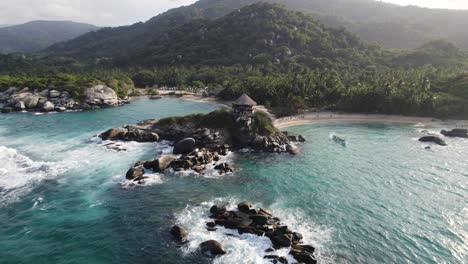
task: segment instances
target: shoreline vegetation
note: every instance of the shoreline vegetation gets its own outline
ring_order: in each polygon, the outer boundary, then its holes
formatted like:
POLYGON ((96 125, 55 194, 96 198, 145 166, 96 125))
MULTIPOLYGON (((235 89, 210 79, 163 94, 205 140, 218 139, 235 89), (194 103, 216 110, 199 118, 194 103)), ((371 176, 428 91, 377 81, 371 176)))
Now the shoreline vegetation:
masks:
MULTIPOLYGON (((365 113, 339 112, 331 111, 321 111, 307 112, 284 117, 277 117, 263 105, 258 105, 255 109, 268 113, 274 124, 278 129, 282 129, 292 126, 308 124, 332 122, 374 123, 402 124, 427 126, 432 125, 439 124, 457 128, 458 127, 468 127, 468 120, 454 119, 439 119, 435 117, 424 117, 400 115, 365 113)), ((170 95, 170 90, 158 90, 158 95, 164 98, 176 98, 182 100, 204 103, 217 104, 229 109, 233 101, 224 100, 214 97, 206 97, 192 93, 184 92, 183 95, 170 95)), ((149 95, 132 96, 135 97, 145 97, 149 95)))

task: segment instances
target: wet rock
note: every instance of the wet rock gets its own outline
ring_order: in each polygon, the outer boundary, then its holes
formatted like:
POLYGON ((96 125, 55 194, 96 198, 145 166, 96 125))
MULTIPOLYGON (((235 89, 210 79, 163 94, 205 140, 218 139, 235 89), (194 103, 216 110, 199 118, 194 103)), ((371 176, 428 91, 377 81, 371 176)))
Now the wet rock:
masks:
POLYGON ((185 138, 177 143, 174 147, 173 153, 177 155, 178 154, 187 154, 193 151, 194 149, 195 143, 195 139, 191 138, 185 138))
POLYGON ((210 209, 210 213, 217 215, 221 214, 227 211, 227 209, 225 205, 213 205, 210 209))
POLYGON ((306 252, 300 252, 293 250, 291 250, 290 253, 295 259, 301 263, 308 264, 316 264, 317 262, 317 261, 313 255, 313 254, 306 252))
POLYGON ((183 228, 177 225, 176 225, 172 227, 170 232, 177 241, 181 242, 185 241, 188 235, 188 232, 183 228))
POLYGON ((141 178, 144 174, 144 169, 141 167, 133 167, 128 170, 126 174, 126 179, 131 180, 133 180, 141 178))
POLYGON ((266 224, 267 224, 269 218, 267 216, 260 214, 255 214, 257 215, 252 215, 251 214, 250 219, 252 219, 255 224, 258 225, 262 226, 266 224))
POLYGON ((301 142, 305 142, 306 140, 306 138, 301 135, 298 136, 298 141, 301 142))
POLYGON ((430 142, 435 143, 442 146, 447 146, 446 142, 440 138, 436 136, 424 136, 426 137, 422 137, 418 140, 421 142, 430 142))
POLYGON ((147 142, 155 142, 159 141, 159 135, 149 130, 143 129, 133 126, 125 126, 123 127, 119 127, 111 129, 99 135, 100 138, 104 140, 121 140, 126 141, 147 142))
POLYGON ((252 205, 250 202, 246 201, 242 202, 237 205, 239 211, 245 213, 249 213, 250 209, 251 209, 252 205))
POLYGON ((214 169, 219 171, 220 174, 229 173, 229 172, 233 172, 233 170, 229 164, 226 163, 222 163, 217 165, 214 167, 214 169))
POLYGON ((150 169, 154 171, 155 172, 163 172, 169 167, 172 162, 178 158, 177 156, 171 155, 164 155, 159 158, 154 160, 145 162, 144 165, 145 169, 150 169))
POLYGON ((280 235, 272 237, 271 240, 275 248, 290 247, 292 244, 292 235, 288 234, 283 234, 285 235, 280 235))
POLYGON ((442 130, 441 133, 442 134, 445 136, 449 137, 453 137, 468 138, 468 129, 454 129, 450 131, 442 130))
POLYGON ((286 145, 286 149, 290 154, 297 155, 301 152, 300 151, 298 147, 291 143, 286 145))
POLYGON ((226 252, 223 246, 217 241, 213 240, 208 240, 210 241, 206 241, 200 244, 200 251, 204 254, 209 254, 213 256, 219 255, 226 254, 226 252))

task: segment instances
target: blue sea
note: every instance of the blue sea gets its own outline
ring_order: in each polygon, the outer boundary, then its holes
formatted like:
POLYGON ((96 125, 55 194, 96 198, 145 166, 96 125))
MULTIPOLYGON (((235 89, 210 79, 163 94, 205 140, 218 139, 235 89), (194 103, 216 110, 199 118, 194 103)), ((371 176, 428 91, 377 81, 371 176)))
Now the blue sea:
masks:
MULTIPOLYGON (((142 185, 134 185, 125 180, 125 171, 137 161, 151 159, 172 150, 167 143, 119 143, 125 151, 116 151, 108 148, 95 136, 109 128, 153 118, 209 112, 222 106, 171 99, 151 100, 140 98, 123 107, 84 112, 45 114, 17 113, 0 116, 0 263, 68 264, 137 263, 266 263, 264 250, 271 246, 269 239, 222 229, 209 233, 204 227, 210 206, 215 203, 224 203, 234 208, 239 201, 250 200, 256 205, 271 208, 290 228, 303 234, 305 242, 316 247, 319 263, 468 263, 468 139, 447 139, 448 147, 435 146, 417 142, 424 129, 437 134, 444 125, 429 127, 357 123, 322 123, 289 127, 290 131, 304 135, 309 140, 299 146, 303 151, 300 155, 253 153, 248 152, 232 154, 227 158, 236 172, 223 176, 210 171, 207 175, 183 174, 154 174, 142 185), (227 255, 213 259, 197 253, 198 243, 214 238, 226 246, 227 255), (188 244, 179 245, 173 242, 168 231, 173 224, 181 225, 190 232, 188 244), (346 144, 338 144, 331 139, 334 134, 346 139, 346 144)), ((287 249, 275 254, 286 255, 287 249)))

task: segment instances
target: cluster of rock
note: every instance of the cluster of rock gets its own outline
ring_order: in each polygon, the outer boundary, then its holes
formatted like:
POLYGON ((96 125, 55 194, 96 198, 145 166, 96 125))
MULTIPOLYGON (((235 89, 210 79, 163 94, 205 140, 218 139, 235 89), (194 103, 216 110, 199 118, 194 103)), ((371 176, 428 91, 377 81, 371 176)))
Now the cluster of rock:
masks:
MULTIPOLYGON (((292 154, 299 154, 299 149, 294 142, 305 142, 305 137, 293 135, 286 132, 278 132, 268 136, 259 135, 254 133, 248 129, 227 129, 228 125, 217 128, 209 128, 201 125, 200 116, 189 117, 171 118, 161 120, 153 119, 144 121, 134 125, 127 125, 111 129, 99 135, 102 140, 119 141, 154 142, 161 140, 173 142, 177 142, 174 146, 174 155, 183 155, 172 161, 168 168, 172 168, 176 171, 187 170, 192 170, 201 174, 206 169, 208 165, 213 163, 215 169, 222 173, 227 173, 232 171, 231 165, 225 163, 217 164, 220 156, 226 156, 230 150, 235 151, 240 149, 249 148, 257 151, 281 153, 282 152, 288 152, 292 154)), ((151 170, 151 166, 141 166, 149 162, 140 162, 140 164, 131 169, 138 171, 145 168, 151 170)), ((226 124, 233 121, 231 115, 225 115, 226 124)), ((140 177, 135 177, 130 175, 129 179, 141 181, 140 177)), ((161 172, 157 168, 154 172, 161 172)), ((166 160, 168 157, 161 157, 166 160)))
POLYGON ((1 111, 3 113, 7 113, 19 111, 44 112, 50 112, 54 111, 63 112, 69 110, 88 110, 121 105, 127 101, 120 100, 114 90, 108 87, 102 85, 98 85, 84 90, 83 100, 79 102, 74 99, 68 91, 47 90, 40 91, 36 90, 31 90, 28 88, 19 89, 14 87, 10 88, 4 92, 0 93, 0 102, 4 103, 4 106, 1 111))
MULTIPOLYGON (((442 129, 441 134, 447 137, 453 137, 468 138, 468 129, 454 129, 449 131, 443 130, 442 129)), ((429 142, 437 144, 441 146, 447 146, 447 143, 440 137, 435 135, 431 135, 429 136, 425 136, 420 138, 419 141, 422 142, 429 142)))
POLYGON ((468 138, 468 129, 454 129, 450 131, 443 130, 442 129, 441 134, 448 137, 453 137, 468 138))
MULTIPOLYGON (((271 240, 273 247, 265 251, 269 253, 282 248, 290 248, 289 254, 301 263, 310 264, 315 264, 317 261, 314 255, 315 248, 310 245, 306 245, 302 243, 303 235, 289 229, 288 226, 282 225, 280 219, 274 216, 270 210, 262 208, 256 209, 248 202, 243 202, 237 205, 237 210, 228 211, 225 205, 213 205, 210 210, 212 220, 206 223, 207 231, 216 231, 218 226, 222 226, 228 229, 234 229, 238 230, 239 234, 252 234, 267 237, 271 240)), ((214 256, 227 253, 222 245, 217 241, 212 240, 201 243, 199 248, 203 253, 207 252, 214 256)), ((185 241, 189 233, 180 226, 174 226, 170 231, 178 241, 185 241)), ((264 259, 268 259, 275 263, 288 263, 287 258, 272 254, 264 255, 264 259)))
POLYGON ((226 163, 217 163, 221 158, 229 153, 229 146, 227 145, 220 147, 218 152, 212 152, 206 148, 200 149, 195 148, 195 141, 192 137, 182 140, 175 145, 173 152, 174 155, 163 155, 156 159, 143 162, 144 161, 138 161, 133 167, 129 169, 126 175, 126 179, 142 183, 146 177, 144 175, 146 171, 161 173, 168 169, 172 169, 177 172, 179 171, 192 170, 198 173, 202 174, 208 166, 212 164, 217 171, 221 174, 227 173, 233 171, 230 165, 226 163))

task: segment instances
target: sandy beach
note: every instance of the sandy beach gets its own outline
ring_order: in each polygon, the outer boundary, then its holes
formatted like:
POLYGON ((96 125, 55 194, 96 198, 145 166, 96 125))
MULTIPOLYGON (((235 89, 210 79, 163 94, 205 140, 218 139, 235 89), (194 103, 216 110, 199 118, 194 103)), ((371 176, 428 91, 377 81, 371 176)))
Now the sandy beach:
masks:
MULTIPOLYGON (((402 124, 424 126, 446 126, 452 128, 464 128, 468 127, 468 120, 441 120, 436 118, 393 115, 377 114, 365 114, 347 113, 326 111, 320 112, 313 112, 287 117, 277 118, 262 105, 258 105, 255 109, 267 112, 273 120, 276 127, 282 129, 287 127, 306 124, 321 123, 343 122, 352 123, 377 123, 398 124, 402 124)), ((185 95, 175 98, 196 102, 218 104, 228 108, 232 106, 232 101, 226 101, 213 97, 205 97, 198 95, 189 93, 185 93, 185 95)), ((174 98, 174 96, 169 96, 168 93, 161 93, 158 95, 165 97, 170 97, 174 98)))

